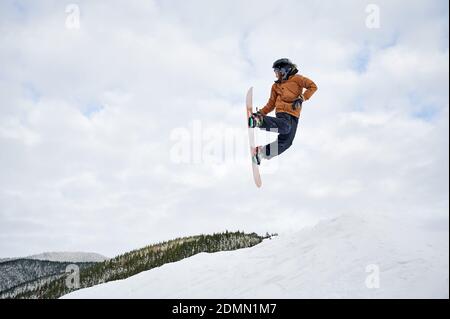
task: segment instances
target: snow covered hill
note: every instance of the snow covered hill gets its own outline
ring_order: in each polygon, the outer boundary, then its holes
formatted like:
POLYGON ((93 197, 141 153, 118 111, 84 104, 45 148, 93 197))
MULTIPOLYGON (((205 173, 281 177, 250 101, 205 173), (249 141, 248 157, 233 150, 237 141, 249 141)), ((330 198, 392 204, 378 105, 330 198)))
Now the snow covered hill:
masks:
POLYGON ((441 229, 424 224, 383 216, 371 216, 345 215, 335 219, 324 221, 311 228, 305 228, 296 233, 281 235, 253 247, 230 252, 204 253, 132 276, 124 280, 115 281, 74 292, 62 298, 449 298, 449 240, 448 226, 441 229))

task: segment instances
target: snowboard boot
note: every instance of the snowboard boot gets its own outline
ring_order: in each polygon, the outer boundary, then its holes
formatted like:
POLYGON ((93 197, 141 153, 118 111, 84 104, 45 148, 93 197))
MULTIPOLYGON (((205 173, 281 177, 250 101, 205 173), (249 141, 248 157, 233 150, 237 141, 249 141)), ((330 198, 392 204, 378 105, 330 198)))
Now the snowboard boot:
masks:
POLYGON ((263 157, 263 150, 262 146, 256 146, 258 147, 253 147, 251 148, 252 154, 252 161, 258 165, 260 165, 261 161, 263 157))
POLYGON ((261 113, 257 112, 258 113, 254 113, 249 117, 248 122, 248 127, 250 128, 261 127, 261 126, 263 123, 263 116, 261 113))

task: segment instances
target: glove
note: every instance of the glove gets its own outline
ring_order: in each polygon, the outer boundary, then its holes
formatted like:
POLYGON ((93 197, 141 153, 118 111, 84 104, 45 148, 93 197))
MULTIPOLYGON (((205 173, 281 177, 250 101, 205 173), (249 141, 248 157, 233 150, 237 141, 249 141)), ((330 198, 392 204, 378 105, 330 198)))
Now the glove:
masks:
POLYGON ((263 117, 263 115, 259 109, 257 112, 252 113, 252 115, 261 118, 259 117, 263 117))
POLYGON ((294 100, 292 104, 292 108, 294 111, 302 107, 302 102, 303 104, 304 99, 303 95, 301 95, 296 99, 294 100))

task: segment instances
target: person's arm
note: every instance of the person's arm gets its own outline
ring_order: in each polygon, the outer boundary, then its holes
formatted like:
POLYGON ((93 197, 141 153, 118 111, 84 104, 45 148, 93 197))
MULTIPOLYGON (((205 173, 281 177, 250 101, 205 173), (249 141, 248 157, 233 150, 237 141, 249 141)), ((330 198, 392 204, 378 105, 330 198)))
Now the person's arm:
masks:
POLYGON ((300 83, 299 83, 301 87, 305 88, 307 90, 303 93, 303 97, 305 101, 309 99, 317 90, 317 86, 313 81, 306 77, 302 76, 300 76, 299 79, 300 83))
POLYGON ((277 94, 273 85, 271 89, 271 94, 269 99, 267 103, 260 111, 261 114, 265 116, 266 115, 272 111, 275 107, 275 103, 277 95, 277 94))

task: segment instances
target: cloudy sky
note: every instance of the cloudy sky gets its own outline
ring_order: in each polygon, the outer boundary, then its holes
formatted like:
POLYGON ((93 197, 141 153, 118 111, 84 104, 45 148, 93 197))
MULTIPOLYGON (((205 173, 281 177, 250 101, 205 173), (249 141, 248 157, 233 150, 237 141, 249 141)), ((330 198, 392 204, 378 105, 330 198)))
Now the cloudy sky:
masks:
MULTIPOLYGON (((323 219, 348 213, 397 215, 417 219, 439 231, 448 231, 449 192, 449 22, 447 1, 360 1, 239 0, 141 1, 21 1, 5 0, 0 2, 0 257, 19 256, 48 251, 94 251, 110 256, 154 242, 180 236, 229 230, 242 230, 261 233, 294 231, 323 219), (244 113, 245 93, 250 86, 254 86, 254 105, 261 107, 266 103, 274 77, 271 67, 273 60, 287 56, 299 65, 300 73, 314 80, 320 89, 304 105, 297 135, 292 147, 279 158, 262 164, 263 189, 254 187, 248 155, 244 113)), ((275 135, 258 133, 260 143, 273 140, 275 135)))

